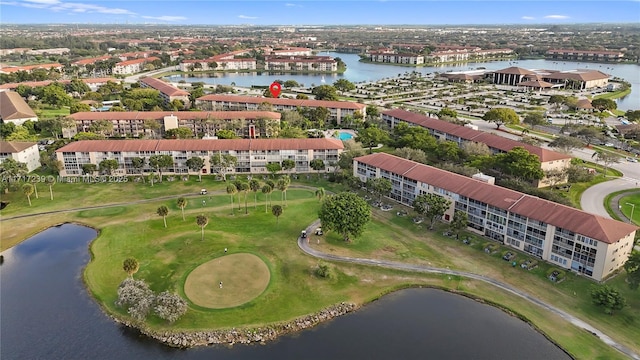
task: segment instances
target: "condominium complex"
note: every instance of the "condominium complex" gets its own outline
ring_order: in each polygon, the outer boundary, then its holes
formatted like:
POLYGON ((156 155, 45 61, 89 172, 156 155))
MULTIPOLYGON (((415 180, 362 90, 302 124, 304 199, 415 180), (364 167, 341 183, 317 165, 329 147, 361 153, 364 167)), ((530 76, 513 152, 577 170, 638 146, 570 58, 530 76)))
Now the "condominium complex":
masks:
POLYGON ((564 49, 551 49, 546 52, 546 58, 552 60, 560 60, 583 61, 608 62, 618 62, 622 61, 624 57, 624 53, 619 51, 604 51, 586 50, 564 49))
POLYGON ((416 196, 428 193, 438 194, 452 202, 442 219, 447 222, 453 219, 454 211, 464 211, 468 217, 468 230, 488 237, 530 255, 598 281, 603 280, 624 265, 633 248, 636 226, 595 215, 573 208, 484 182, 384 153, 378 153, 354 158, 354 175, 364 182, 374 178, 386 178, 393 184, 389 198, 411 207, 416 196))
POLYGON ((0 141, 0 165, 6 159, 10 158, 18 162, 26 164, 28 172, 30 172, 40 167, 40 155, 37 143, 33 142, 15 141, 0 141))
POLYGON ((278 71, 302 71, 337 72, 337 62, 333 57, 327 56, 302 56, 280 55, 275 56, 265 56, 265 70, 278 71))
POLYGON ((580 69, 559 71, 557 70, 530 70, 517 67, 511 67, 494 71, 491 75, 493 83, 516 86, 525 82, 538 81, 542 81, 550 83, 552 87, 568 87, 582 90, 597 87, 603 87, 607 85, 610 76, 597 70, 580 69))
MULTIPOLYGON (((493 153, 498 153, 507 152, 516 147, 522 147, 530 153, 535 154, 539 159, 541 163, 541 168, 544 172, 551 170, 560 170, 568 168, 570 165, 571 156, 539 147, 526 144, 521 142, 454 124, 445 121, 432 118, 419 114, 400 109, 384 110, 381 117, 392 130, 399 123, 403 122, 413 126, 419 126, 426 129, 439 140, 443 140, 456 142, 460 146, 466 142, 485 143, 493 153)), ((544 178, 535 185, 542 187, 550 185, 547 179, 544 178)), ((566 178, 557 183, 563 183, 567 181, 566 178)))
POLYGON ((150 77, 145 77, 140 80, 140 84, 142 88, 149 88, 154 89, 159 91, 164 104, 169 104, 174 100, 178 100, 182 101, 184 105, 189 105, 189 92, 180 89, 162 80, 150 77))
POLYGON ((341 140, 328 138, 319 139, 264 139, 178 140, 89 140, 73 142, 57 150, 56 155, 64 166, 60 176, 76 176, 83 175, 82 166, 86 164, 99 165, 102 160, 113 159, 118 162, 118 168, 114 171, 113 175, 131 175, 143 173, 150 173, 154 171, 149 165, 149 158, 154 155, 169 155, 173 157, 174 165, 162 171, 166 174, 198 174, 187 167, 186 162, 191 157, 200 157, 204 159, 204 166, 201 171, 202 174, 214 174, 219 171, 212 162, 213 157, 227 154, 236 158, 237 164, 224 172, 231 174, 239 173, 246 174, 267 174, 266 165, 270 163, 281 163, 286 159, 295 161, 295 168, 291 172, 302 173, 315 171, 309 165, 314 158, 323 160, 328 170, 332 170, 344 147, 341 140), (145 167, 139 170, 133 167, 132 158, 145 158, 145 167))
POLYGON ((279 98, 272 98, 215 94, 211 94, 196 99, 196 107, 206 110, 258 110, 260 106, 265 103, 271 105, 274 111, 294 111, 300 108, 305 108, 314 109, 320 107, 326 108, 330 112, 329 119, 339 124, 346 115, 353 116, 358 112, 366 117, 366 105, 352 102, 336 101, 310 100, 306 100, 279 98))
POLYGON ((373 62, 388 63, 407 64, 411 64, 415 65, 424 64, 425 60, 424 55, 408 54, 403 54, 392 52, 382 51, 380 52, 371 52, 367 54, 369 60, 373 62))
POLYGON ((162 136, 168 130, 178 128, 189 128, 195 136, 214 136, 217 131, 222 129, 231 130, 239 137, 271 137, 277 135, 281 115, 275 112, 263 111, 153 111, 149 112, 135 111, 131 112, 78 112, 68 116, 76 121, 75 128, 66 128, 62 130, 65 137, 72 137, 79 132, 91 132, 94 124, 102 119, 112 123, 112 128, 109 132, 112 136, 133 137, 145 137, 162 136))

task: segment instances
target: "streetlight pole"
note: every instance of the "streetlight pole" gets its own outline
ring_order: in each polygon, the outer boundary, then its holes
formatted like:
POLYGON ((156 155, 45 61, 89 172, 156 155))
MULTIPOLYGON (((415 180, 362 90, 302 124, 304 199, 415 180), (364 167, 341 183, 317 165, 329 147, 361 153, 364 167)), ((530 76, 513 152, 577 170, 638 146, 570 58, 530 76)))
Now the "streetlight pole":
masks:
POLYGON ((628 202, 624 204, 628 205, 632 207, 632 210, 630 216, 630 221, 633 225, 633 215, 635 207, 635 204, 629 203, 628 202))

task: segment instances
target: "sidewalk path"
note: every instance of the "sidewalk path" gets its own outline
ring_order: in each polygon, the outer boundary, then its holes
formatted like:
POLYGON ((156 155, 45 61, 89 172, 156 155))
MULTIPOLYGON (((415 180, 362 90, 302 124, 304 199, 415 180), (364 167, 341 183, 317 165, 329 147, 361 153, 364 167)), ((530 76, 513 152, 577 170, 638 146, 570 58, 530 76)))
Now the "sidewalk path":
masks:
MULTIPOLYGON (((563 318, 578 327, 586 330, 599 338, 607 344, 633 359, 640 360, 640 355, 636 354, 630 349, 616 342, 604 333, 574 316, 551 305, 535 297, 521 291, 507 284, 489 277, 468 272, 397 262, 381 260, 361 258, 345 257, 321 252, 314 249, 303 239, 299 236, 298 241, 298 245, 301 250, 309 255, 320 259, 364 265, 381 267, 385 268, 415 272, 460 276, 471 279, 482 281, 497 287, 512 294, 527 300, 563 318)), ((320 226, 320 221, 317 220, 306 228, 307 234, 312 234, 315 229, 320 226)))

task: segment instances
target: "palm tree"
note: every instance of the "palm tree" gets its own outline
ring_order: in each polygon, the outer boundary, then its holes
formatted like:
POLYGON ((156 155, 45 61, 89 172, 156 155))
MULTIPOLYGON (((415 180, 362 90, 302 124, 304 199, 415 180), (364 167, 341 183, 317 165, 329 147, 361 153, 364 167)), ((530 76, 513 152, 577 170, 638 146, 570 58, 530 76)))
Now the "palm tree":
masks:
POLYGON ((139 269, 139 265, 138 261, 134 258, 128 258, 124 260, 123 265, 123 269, 131 278, 139 269))
POLYGON ((282 206, 278 205, 274 205, 272 208, 272 213, 277 219, 277 224, 279 224, 279 216, 282 214, 283 210, 282 206))
POLYGON ((245 182, 241 182, 239 185, 238 190, 244 192, 245 204, 245 214, 248 214, 247 203, 247 199, 248 191, 250 190, 250 186, 249 183, 245 182))
POLYGON ((32 184, 28 183, 25 183, 22 187, 23 194, 27 196, 29 204, 29 206, 33 205, 31 203, 30 197, 33 193, 34 192, 34 188, 32 184))
POLYGON ((319 201, 321 201, 325 195, 325 189, 323 187, 319 187, 316 191, 315 194, 318 198, 319 201))
POLYGON ((278 181, 277 185, 278 189, 282 192, 282 196, 284 201, 284 206, 286 206, 286 192, 289 186, 290 186, 291 180, 289 176, 287 175, 283 175, 278 181))
POLYGON ((49 176, 48 178, 47 176, 46 183, 48 184, 50 191, 50 197, 52 201, 54 197, 53 196, 52 187, 55 183, 56 182, 54 177, 53 176, 49 176))
POLYGON ((257 192, 261 189, 259 181, 255 179, 251 179, 249 183, 250 188, 254 193, 254 209, 258 208, 257 207, 257 192))
POLYGON ((204 215, 199 215, 196 217, 196 221, 197 225, 201 227, 201 241, 205 240, 204 239, 204 227, 207 226, 209 219, 204 215))
POLYGON ((239 179, 238 179, 233 182, 237 190, 238 201, 237 202, 239 211, 241 208, 241 194, 242 190, 241 189, 242 185, 242 181, 239 179))
POLYGON ((37 184, 40 180, 40 178, 38 177, 34 177, 30 179, 30 180, 33 185, 34 191, 37 200, 39 197, 37 189, 37 184))
POLYGON ((167 226, 166 221, 166 217, 168 214, 168 209, 166 206, 162 205, 157 209, 157 213, 158 215, 163 217, 164 225, 165 229, 167 226))
POLYGON ((183 197, 181 197, 177 199, 177 206, 181 209, 183 221, 185 221, 184 210, 187 204, 187 200, 183 197))
POLYGON ((227 193, 229 194, 231 199, 231 203, 232 215, 234 215, 233 198, 234 196, 238 191, 237 187, 233 184, 229 184, 226 189, 227 193))
POLYGON ((265 194, 265 213, 267 213, 267 206, 268 202, 267 200, 273 190, 273 189, 270 185, 266 184, 262 187, 262 193, 265 194))

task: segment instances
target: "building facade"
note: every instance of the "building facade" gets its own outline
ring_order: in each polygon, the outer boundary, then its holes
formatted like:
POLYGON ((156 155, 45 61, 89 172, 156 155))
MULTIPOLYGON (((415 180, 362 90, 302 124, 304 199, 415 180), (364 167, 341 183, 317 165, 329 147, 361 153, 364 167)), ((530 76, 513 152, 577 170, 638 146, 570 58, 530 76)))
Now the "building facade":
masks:
POLYGON ((553 70, 530 70, 517 67, 511 67, 497 70, 490 74, 493 83, 497 84, 506 85, 517 86, 527 82, 536 81, 542 81, 550 83, 552 87, 559 87, 577 89, 581 90, 598 87, 606 87, 610 76, 597 70, 582 69, 561 71, 553 70))
POLYGON ((339 124, 346 115, 353 116, 358 112, 364 117, 366 117, 366 105, 358 103, 338 101, 308 100, 277 98, 272 98, 245 96, 241 96, 218 94, 210 94, 196 99, 196 104, 198 108, 205 110, 241 110, 256 111, 263 103, 270 104, 274 111, 295 111, 300 108, 305 108, 314 109, 320 107, 326 108, 330 112, 329 119, 339 124))
POLYGON ((108 135, 124 137, 162 137, 167 130, 183 127, 189 128, 195 136, 213 137, 218 130, 233 130, 237 137, 248 138, 266 138, 277 136, 281 115, 275 112, 263 111, 178 111, 174 112, 166 111, 148 112, 136 111, 132 112, 78 112, 68 116, 76 121, 75 128, 70 128, 63 129, 64 136, 69 138, 80 132, 90 132, 94 123, 101 120, 111 121, 113 127, 108 135))
POLYGON ((619 51, 604 51, 586 50, 564 49, 550 49, 545 53, 545 58, 551 60, 587 61, 602 62, 618 62, 622 61, 624 57, 624 53, 619 51))
POLYGON ((388 63, 407 64, 411 64, 415 65, 424 64, 426 58, 422 55, 412 54, 406 54, 391 52, 387 52, 384 51, 380 52, 370 52, 368 55, 369 60, 373 62, 388 63))
POLYGON ((40 155, 37 143, 33 142, 8 141, 0 141, 0 165, 6 158, 11 158, 18 162, 26 164, 28 172, 30 172, 40 167, 40 155))
POLYGON ((189 99, 189 92, 180 89, 168 83, 158 79, 150 77, 146 77, 139 80, 142 88, 149 88, 154 89, 159 91, 164 104, 169 104, 174 100, 178 100, 182 101, 185 106, 188 106, 190 102, 189 99))
POLYGON ((132 60, 128 60, 116 63, 112 71, 114 74, 125 75, 138 73, 143 71, 146 64, 150 63, 156 60, 161 60, 156 57, 149 57, 147 58, 140 58, 132 60))
POLYGON ((149 158, 154 155, 171 155, 174 161, 173 166, 163 170, 163 174, 199 174, 187 168, 186 161, 192 157, 201 157, 205 161, 201 174, 214 174, 220 171, 212 163, 212 157, 229 154, 237 159, 235 167, 226 169, 228 174, 268 174, 266 165, 270 163, 281 163, 286 159, 295 161, 295 168, 290 171, 296 173, 306 173, 315 171, 309 165, 312 160, 317 159, 323 160, 328 171, 333 170, 344 147, 341 140, 328 138, 319 139, 242 139, 206 140, 90 140, 73 142, 55 151, 57 158, 63 163, 64 169, 60 172, 60 176, 83 176, 82 164, 97 164, 106 159, 115 159, 120 166, 112 175, 131 175, 140 174, 140 170, 133 167, 132 159, 137 157, 145 159, 145 166, 142 170, 143 175, 155 171, 149 165, 149 158))
POLYGON ((374 178, 386 178, 393 184, 389 198, 411 207, 417 195, 433 193, 452 201, 442 220, 450 223, 455 211, 464 211, 468 217, 468 230, 495 240, 527 254, 597 281, 604 280, 624 265, 633 248, 636 226, 595 215, 576 209, 439 169, 384 153, 378 153, 354 158, 354 175, 364 182, 374 178))
POLYGON ((337 72, 337 61, 333 58, 329 56, 301 56, 279 55, 277 56, 265 56, 265 70, 276 71, 308 71, 331 72, 337 72))
MULTIPOLYGON (((404 122, 411 126, 419 126, 425 128, 435 137, 440 140, 448 141, 452 141, 461 146, 466 142, 485 143, 493 153, 502 153, 507 152, 516 147, 522 147, 539 158, 541 165, 541 169, 546 172, 552 170, 562 170, 566 169, 570 166, 571 156, 539 147, 526 144, 496 135, 472 129, 471 128, 450 123, 442 120, 432 118, 400 109, 381 111, 383 121, 392 129, 399 123, 404 122)), ((546 177, 536 182, 535 186, 542 187, 548 186, 551 184, 546 177)), ((566 177, 557 183, 564 183, 569 179, 566 177)))

